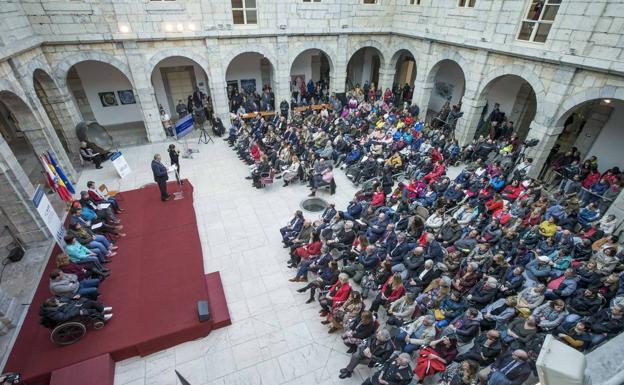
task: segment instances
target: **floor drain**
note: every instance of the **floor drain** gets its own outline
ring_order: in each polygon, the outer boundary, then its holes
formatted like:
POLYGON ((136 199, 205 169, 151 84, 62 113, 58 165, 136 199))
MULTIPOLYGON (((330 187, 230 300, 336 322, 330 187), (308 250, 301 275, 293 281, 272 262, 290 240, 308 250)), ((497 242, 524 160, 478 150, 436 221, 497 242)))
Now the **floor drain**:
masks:
POLYGON ((320 212, 324 210, 328 205, 328 203, 324 200, 320 198, 310 198, 303 200, 300 205, 302 209, 303 209, 310 212, 320 212))

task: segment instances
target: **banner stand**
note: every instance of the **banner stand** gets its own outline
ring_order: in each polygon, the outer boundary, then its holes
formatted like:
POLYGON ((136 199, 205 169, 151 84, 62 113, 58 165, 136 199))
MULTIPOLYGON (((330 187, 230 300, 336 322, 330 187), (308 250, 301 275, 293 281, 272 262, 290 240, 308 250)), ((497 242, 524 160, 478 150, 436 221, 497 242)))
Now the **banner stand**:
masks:
POLYGON ((184 138, 183 145, 183 150, 182 157, 187 159, 191 159, 193 158, 192 154, 200 151, 189 148, 187 139, 187 135, 191 133, 194 128, 194 124, 192 114, 188 114, 176 121, 175 128, 176 140, 180 141, 181 138, 184 138))

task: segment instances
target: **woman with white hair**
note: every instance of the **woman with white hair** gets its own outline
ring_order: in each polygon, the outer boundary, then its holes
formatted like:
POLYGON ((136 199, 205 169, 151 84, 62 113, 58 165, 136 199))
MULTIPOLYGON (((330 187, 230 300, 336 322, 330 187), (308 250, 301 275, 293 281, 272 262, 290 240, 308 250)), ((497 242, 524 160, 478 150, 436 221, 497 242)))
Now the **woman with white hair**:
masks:
POLYGON ((299 171, 301 164, 297 156, 293 155, 291 158, 291 162, 287 169, 282 172, 282 177, 284 181, 284 187, 288 186, 290 182, 294 181, 299 175, 299 171))

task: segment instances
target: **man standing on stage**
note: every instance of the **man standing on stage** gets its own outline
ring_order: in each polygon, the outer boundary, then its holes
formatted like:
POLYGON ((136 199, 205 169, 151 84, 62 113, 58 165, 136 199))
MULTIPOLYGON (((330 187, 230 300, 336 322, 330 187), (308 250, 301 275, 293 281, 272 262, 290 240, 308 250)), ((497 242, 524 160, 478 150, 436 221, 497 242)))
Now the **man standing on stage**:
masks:
POLYGON ((151 166, 153 173, 155 182, 158 184, 160 191, 162 201, 166 201, 170 199, 170 195, 167 193, 167 189, 166 184, 168 179, 167 168, 164 164, 161 163, 161 158, 160 154, 156 154, 152 162, 151 161, 151 166))

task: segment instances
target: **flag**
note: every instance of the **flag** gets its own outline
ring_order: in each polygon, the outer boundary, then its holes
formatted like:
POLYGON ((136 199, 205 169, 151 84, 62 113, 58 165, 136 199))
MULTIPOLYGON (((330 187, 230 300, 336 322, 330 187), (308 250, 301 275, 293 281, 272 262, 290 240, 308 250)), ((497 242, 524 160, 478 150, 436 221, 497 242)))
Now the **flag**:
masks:
POLYGON ((46 154, 42 154, 40 158, 42 162, 44 169, 47 178, 51 188, 58 193, 60 198, 64 201, 68 202, 72 200, 71 194, 60 177, 56 174, 55 170, 46 154))
POLYGON ((57 174, 63 182, 68 191, 73 194, 75 193, 75 189, 62 170, 60 166, 56 161, 52 155, 50 151, 47 152, 49 160, 57 174))

